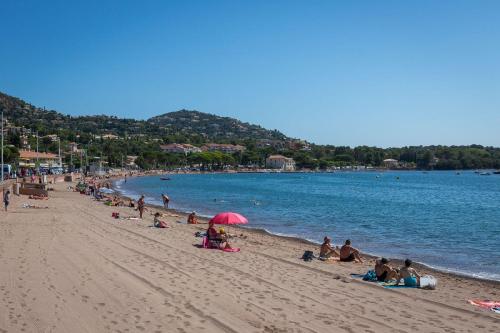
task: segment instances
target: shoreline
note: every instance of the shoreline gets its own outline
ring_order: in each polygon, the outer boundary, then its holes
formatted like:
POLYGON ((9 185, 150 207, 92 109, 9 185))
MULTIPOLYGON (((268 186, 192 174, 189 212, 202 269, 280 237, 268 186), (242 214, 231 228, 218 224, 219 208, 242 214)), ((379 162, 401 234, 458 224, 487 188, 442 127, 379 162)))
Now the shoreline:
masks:
MULTIPOLYGON (((450 269, 433 267, 434 266, 428 264, 414 261, 413 267, 421 271, 437 274, 445 274, 454 277, 462 278, 475 281, 490 283, 495 286, 500 286, 500 279, 498 280, 491 278, 476 276, 466 273, 454 271, 450 269)), ((314 246, 313 252, 318 253, 321 243, 291 235, 281 234, 274 233, 266 229, 248 226, 231 225, 231 228, 243 231, 249 231, 253 233, 266 235, 277 238, 295 242, 309 247, 314 246)), ((146 204, 146 207, 179 215, 183 218, 183 222, 184 224, 189 214, 188 212, 173 208, 165 208, 159 204, 146 204)), ((118 175, 111 183, 111 187, 120 198, 128 200, 131 198, 121 192, 120 189, 116 188, 115 183, 124 179, 118 175)), ((404 259, 390 258, 389 256, 388 258, 392 264, 399 267, 404 265, 404 259)), ((381 257, 375 254, 364 252, 360 250, 361 254, 364 258, 371 259, 377 259, 381 257)), ((198 224, 208 224, 208 219, 210 218, 198 215, 198 221, 204 222, 198 224)), ((149 174, 147 175, 138 175, 138 177, 154 176, 149 174)), ((445 170, 436 170, 439 171, 447 171, 445 170)), ((196 207, 192 210, 196 211, 196 207)))
POLYGON ((377 332, 497 332, 500 319, 496 313, 468 304, 469 299, 497 299, 500 294, 500 285, 436 272, 438 283, 436 290, 409 288, 388 289, 377 283, 363 281, 351 274, 361 274, 373 268, 374 260, 366 257, 364 264, 316 260, 305 262, 299 259, 304 250, 318 250, 318 246, 302 239, 271 235, 261 230, 231 227, 229 232, 238 234, 230 241, 232 246, 241 249, 237 254, 200 247, 201 238, 194 236, 197 231, 206 229, 206 224, 187 225, 184 213, 150 205, 141 220, 132 208, 108 206, 74 190, 75 182, 55 183, 48 199, 43 201, 34 200, 25 195, 13 197, 8 213, 0 212, 0 263, 3 268, 0 274, 0 290, 3 294, 0 305, 6 316, 0 316, 0 331, 53 332, 147 332, 264 333, 377 332), (168 228, 162 229, 152 227, 154 211, 163 212, 168 228), (113 212, 118 212, 122 218, 113 218, 113 212))

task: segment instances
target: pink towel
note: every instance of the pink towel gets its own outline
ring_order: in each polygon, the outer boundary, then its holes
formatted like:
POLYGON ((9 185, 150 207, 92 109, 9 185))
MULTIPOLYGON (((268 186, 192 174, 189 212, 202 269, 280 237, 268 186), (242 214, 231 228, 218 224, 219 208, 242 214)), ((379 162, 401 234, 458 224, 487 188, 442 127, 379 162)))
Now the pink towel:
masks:
POLYGON ((224 248, 223 251, 228 252, 240 252, 240 248, 224 248))

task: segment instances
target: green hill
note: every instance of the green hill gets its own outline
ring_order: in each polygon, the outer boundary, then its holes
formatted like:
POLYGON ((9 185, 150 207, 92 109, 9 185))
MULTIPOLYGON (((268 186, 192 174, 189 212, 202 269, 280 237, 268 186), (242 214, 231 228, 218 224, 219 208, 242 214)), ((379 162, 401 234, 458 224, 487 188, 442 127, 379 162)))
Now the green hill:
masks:
POLYGON ((240 142, 247 140, 264 139, 288 139, 285 135, 276 130, 268 130, 256 125, 245 123, 233 118, 225 117, 194 111, 183 110, 167 113, 151 118, 146 121, 142 120, 128 119, 105 115, 81 116, 74 117, 51 110, 47 110, 32 105, 20 99, 0 92, 0 107, 4 112, 7 119, 16 126, 21 126, 38 131, 41 135, 52 134, 64 130, 69 130, 78 134, 86 133, 95 135, 110 134, 121 136, 141 135, 152 138, 164 138, 172 137, 178 141, 188 141, 192 138, 197 137, 195 141, 204 142, 227 142, 231 141, 240 142))
POLYGON ((234 140, 239 141, 257 139, 264 139, 283 140, 288 139, 284 134, 276 130, 268 130, 260 126, 242 122, 236 119, 228 117, 223 117, 211 114, 196 111, 180 110, 180 111, 168 113, 148 119, 148 121, 152 126, 156 126, 162 131, 169 134, 180 134, 189 135, 195 133, 210 141, 221 142, 234 140))

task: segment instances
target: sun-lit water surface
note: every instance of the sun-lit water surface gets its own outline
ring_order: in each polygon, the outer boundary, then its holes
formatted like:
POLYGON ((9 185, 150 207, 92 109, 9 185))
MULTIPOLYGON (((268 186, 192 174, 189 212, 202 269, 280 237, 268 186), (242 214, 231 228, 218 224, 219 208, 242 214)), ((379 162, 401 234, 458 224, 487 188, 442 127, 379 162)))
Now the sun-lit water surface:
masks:
POLYGON ((296 236, 318 242, 326 235, 331 236, 337 245, 348 238, 364 252, 396 258, 410 258, 434 267, 492 279, 500 280, 500 175, 480 176, 470 171, 465 171, 458 175, 454 172, 362 172, 294 174, 228 174, 172 175, 170 181, 161 181, 158 176, 129 178, 126 183, 118 181, 116 185, 125 194, 136 197, 140 194, 145 194, 147 202, 161 204, 160 193, 167 193, 171 199, 170 207, 184 211, 196 210, 199 214, 209 216, 222 211, 235 211, 247 216, 251 227, 264 229, 272 233, 296 236))

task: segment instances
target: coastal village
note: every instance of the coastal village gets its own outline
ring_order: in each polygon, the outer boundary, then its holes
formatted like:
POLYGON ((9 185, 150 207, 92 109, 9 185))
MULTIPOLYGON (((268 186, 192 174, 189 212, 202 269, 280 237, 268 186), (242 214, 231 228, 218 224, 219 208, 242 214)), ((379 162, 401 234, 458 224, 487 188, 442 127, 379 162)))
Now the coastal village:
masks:
MULTIPOLYGON (((211 171, 240 172, 318 172, 386 170, 413 170, 419 168, 416 158, 403 160, 392 158, 394 154, 378 151, 378 162, 362 156, 373 156, 373 153, 354 150, 354 154, 360 158, 350 158, 345 147, 337 147, 332 162, 313 158, 321 147, 298 139, 256 139, 246 144, 218 143, 168 143, 151 135, 137 133, 132 136, 121 136, 109 133, 85 135, 85 143, 77 142, 82 136, 78 134, 73 135, 74 141, 67 140, 58 134, 41 134, 31 128, 17 125, 8 118, 4 118, 3 134, 6 139, 5 149, 13 152, 7 155, 4 177, 23 176, 37 171, 46 174, 55 174, 72 171, 95 173, 105 173, 111 170, 124 169, 128 170, 155 169, 196 172, 211 171), (105 146, 123 147, 132 142, 142 142, 149 149, 165 155, 155 157, 140 152, 136 155, 125 152, 115 152, 114 162, 109 155, 113 151, 103 152, 105 146), (372 161, 368 163, 356 162, 356 159, 372 161)), ((440 168, 440 158, 427 153, 425 169, 440 168)), ((403 159, 409 154, 404 153, 403 159)))

